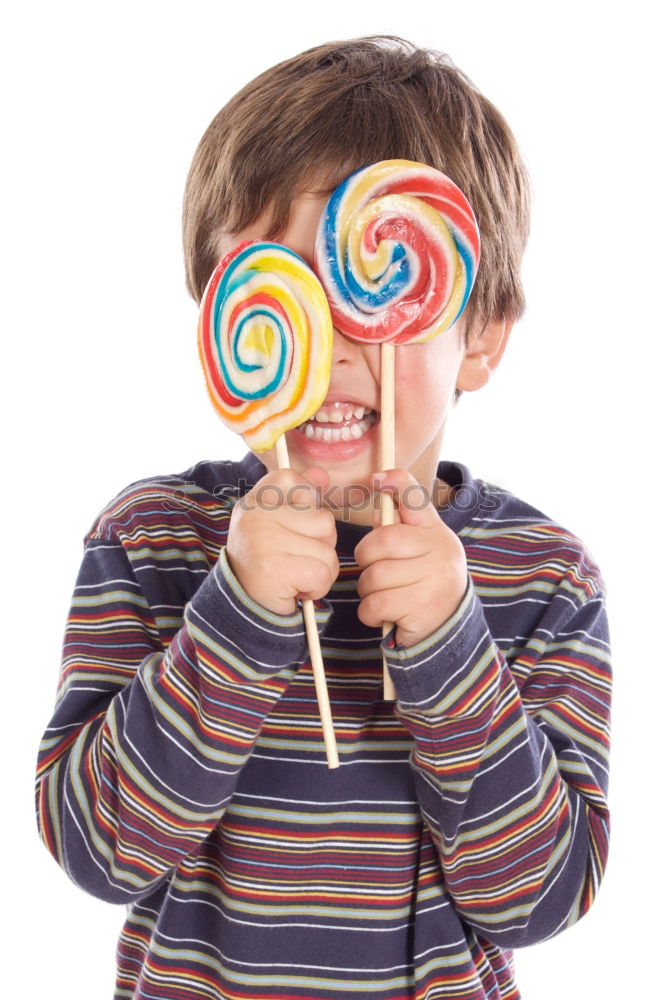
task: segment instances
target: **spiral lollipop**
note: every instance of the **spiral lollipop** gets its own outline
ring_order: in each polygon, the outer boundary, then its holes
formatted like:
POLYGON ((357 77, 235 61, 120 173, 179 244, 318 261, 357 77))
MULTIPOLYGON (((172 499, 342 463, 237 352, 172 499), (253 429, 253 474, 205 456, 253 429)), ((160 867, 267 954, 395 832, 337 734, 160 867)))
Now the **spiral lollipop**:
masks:
MULTIPOLYGON (((243 243, 222 259, 212 275, 202 298, 198 331, 198 349, 211 402, 225 424, 242 435, 253 451, 261 452, 276 446, 279 469, 290 465, 284 433, 308 419, 319 409, 326 395, 330 379, 332 346, 332 324, 327 300, 317 277, 299 256, 277 243, 243 243)), ((339 764, 313 602, 305 599, 302 605, 328 763, 331 768, 339 764)))
POLYGON ((328 304, 318 279, 300 257, 283 246, 270 243, 243 243, 227 255, 213 272, 202 299, 198 335, 199 352, 211 401, 222 420, 233 430, 241 434, 251 449, 260 452, 272 448, 283 433, 307 420, 322 404, 329 385, 332 343, 332 328, 328 304))
MULTIPOLYGON (((354 172, 333 191, 320 221, 316 240, 315 266, 327 294, 334 326, 354 340, 381 344, 381 470, 395 466, 394 425, 394 347, 426 341, 448 329, 460 317, 471 293, 480 258, 480 236, 473 210, 462 192, 448 177, 430 166, 406 160, 385 160, 354 172)), ((393 523, 395 510, 389 495, 381 494, 381 524, 393 523)), ((384 697, 395 698, 395 692, 384 663, 384 697)), ((392 627, 385 623, 382 633, 386 634, 392 627)))
POLYGON ((404 160, 385 160, 355 172, 337 187, 330 198, 317 233, 315 265, 328 296, 334 325, 349 337, 361 341, 399 344, 430 340, 453 324, 465 307, 475 279, 480 253, 479 231, 472 208, 459 188, 448 177, 432 167, 404 160))

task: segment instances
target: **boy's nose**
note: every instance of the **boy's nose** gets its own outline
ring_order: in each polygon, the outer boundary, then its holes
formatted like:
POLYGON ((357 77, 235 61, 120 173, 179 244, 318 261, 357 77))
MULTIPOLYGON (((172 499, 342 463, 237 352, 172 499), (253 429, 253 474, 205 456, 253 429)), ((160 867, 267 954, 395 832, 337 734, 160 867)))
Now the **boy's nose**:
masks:
POLYGON ((344 335, 334 326, 333 334, 332 365, 344 363, 351 363, 356 359, 357 355, 361 348, 360 343, 352 340, 344 335))

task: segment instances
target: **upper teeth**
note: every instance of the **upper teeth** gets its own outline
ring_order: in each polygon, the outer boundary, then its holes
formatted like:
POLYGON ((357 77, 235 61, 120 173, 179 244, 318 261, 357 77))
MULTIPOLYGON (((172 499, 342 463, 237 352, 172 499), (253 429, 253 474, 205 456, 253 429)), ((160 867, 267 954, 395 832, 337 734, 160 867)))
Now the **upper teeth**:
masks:
POLYGON ((333 403, 324 405, 317 411, 311 419, 321 423, 340 423, 351 420, 354 417, 360 421, 366 414, 372 411, 368 408, 350 403, 333 403))

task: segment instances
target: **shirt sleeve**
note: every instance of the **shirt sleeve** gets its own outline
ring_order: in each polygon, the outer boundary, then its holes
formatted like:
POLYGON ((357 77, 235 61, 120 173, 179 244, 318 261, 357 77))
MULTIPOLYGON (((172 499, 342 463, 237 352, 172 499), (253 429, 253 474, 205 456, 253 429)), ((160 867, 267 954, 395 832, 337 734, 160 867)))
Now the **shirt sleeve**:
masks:
MULTIPOLYGON (((146 894, 217 825, 265 719, 308 653, 301 613, 285 616, 273 614, 250 599, 231 571, 224 551, 184 609, 184 623, 164 649, 154 611, 148 604, 121 543, 89 541, 79 574, 66 630, 56 710, 40 747, 37 778, 37 811, 40 834, 50 851, 78 885, 107 901, 130 902, 146 894)), ((330 612, 322 609, 315 614, 321 630, 330 612)))
POLYGON ((419 804, 439 854, 447 887, 462 918, 495 944, 509 948, 530 944, 551 936, 586 913, 597 891, 606 865, 609 829, 607 800, 610 688, 608 633, 603 595, 598 589, 581 597, 572 577, 562 580, 533 634, 509 664, 493 639, 471 579, 459 610, 436 633, 412 648, 396 648, 387 640, 384 644, 398 696, 397 712, 416 743, 412 758, 419 804))

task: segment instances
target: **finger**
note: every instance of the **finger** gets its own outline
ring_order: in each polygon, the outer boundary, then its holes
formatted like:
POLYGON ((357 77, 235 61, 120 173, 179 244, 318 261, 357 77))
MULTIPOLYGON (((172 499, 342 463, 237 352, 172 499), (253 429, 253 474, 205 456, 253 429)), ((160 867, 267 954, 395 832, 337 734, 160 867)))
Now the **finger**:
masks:
POLYGON ((406 559, 398 560, 391 559, 376 562, 370 565, 361 573, 357 583, 357 592, 361 599, 373 593, 377 593, 418 584, 422 578, 422 563, 417 559, 406 559))
POLYGON ((297 485, 291 492, 291 505, 307 509, 310 505, 320 510, 324 504, 324 493, 329 486, 329 476, 326 470, 320 467, 312 466, 305 470, 301 475, 301 487, 297 485))
POLYGON ((355 548, 354 556, 358 566, 362 569, 381 560, 401 560, 414 558, 426 554, 430 549, 430 536, 422 529, 400 523, 392 525, 378 526, 362 538, 355 548))
POLYGON ((317 600, 325 596, 331 589, 338 575, 338 560, 329 558, 324 554, 322 558, 300 553, 285 553, 283 559, 284 574, 291 580, 296 582, 297 590, 296 598, 302 600, 317 600))
POLYGON ((305 482, 296 485, 290 489, 284 498, 284 504, 289 507, 297 511, 317 511, 322 509, 322 487, 305 482))
POLYGON ((311 466, 302 473, 302 476, 311 484, 324 490, 329 486, 329 475, 323 467, 311 466))
POLYGON ((404 523, 416 526, 429 527, 440 521, 439 516, 432 502, 429 492, 405 469, 393 469, 385 472, 373 474, 371 480, 373 489, 379 493, 387 492, 391 494, 397 507, 400 520, 404 523))
POLYGON ((276 520, 286 530, 294 534, 320 540, 333 547, 337 544, 337 526, 333 513, 325 508, 320 509, 303 507, 295 505, 281 507, 276 514, 276 520))
POLYGON ((417 607, 420 599, 421 590, 418 584, 413 584, 408 587, 398 587, 382 591, 376 591, 366 596, 360 603, 357 610, 358 618, 366 625, 372 627, 380 627, 383 622, 393 622, 398 623, 404 616, 404 608, 417 607))
POLYGON ((327 564, 338 573, 338 557, 335 548, 326 541, 315 537, 306 536, 295 532, 290 532, 285 535, 283 540, 284 544, 282 550, 285 554, 304 559, 313 559, 327 564))
POLYGON ((248 509, 255 507, 272 510, 288 502, 288 499, 298 487, 303 487, 309 490, 313 489, 313 485, 305 480, 301 474, 291 469, 281 469, 270 471, 258 481, 249 493, 245 495, 244 506, 248 509))
POLYGON ((298 474, 294 474, 289 470, 282 470, 273 478, 264 477, 247 496, 244 506, 248 509, 256 508, 268 512, 278 511, 283 508, 292 508, 299 511, 317 511, 322 509, 322 487, 312 484, 298 474))

